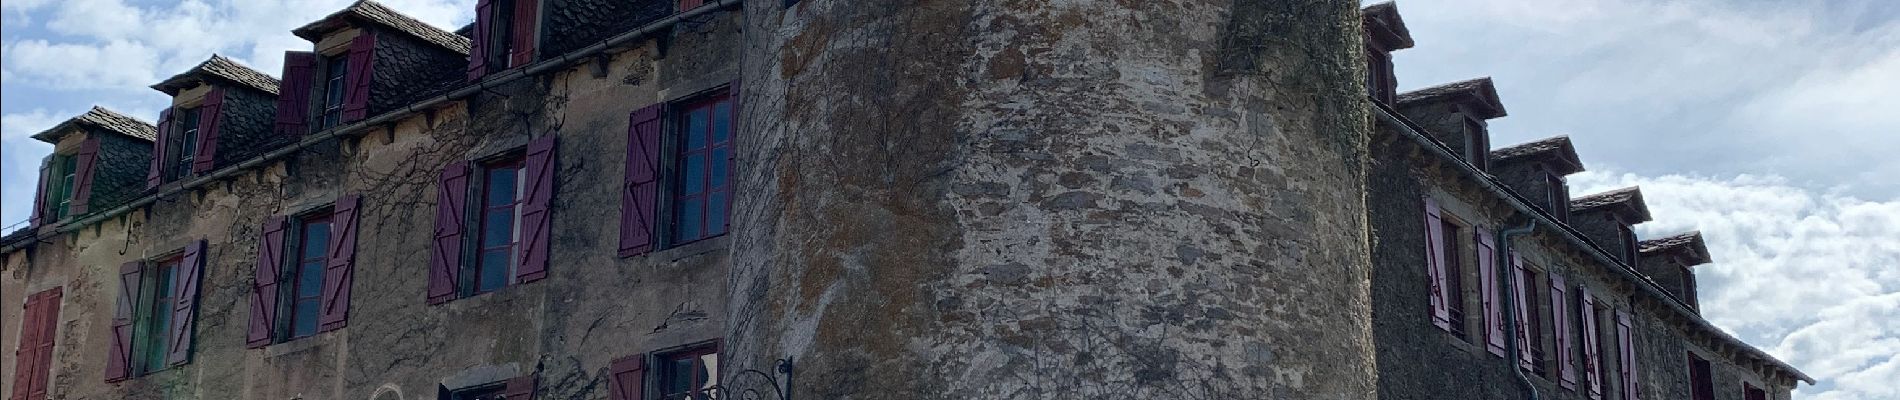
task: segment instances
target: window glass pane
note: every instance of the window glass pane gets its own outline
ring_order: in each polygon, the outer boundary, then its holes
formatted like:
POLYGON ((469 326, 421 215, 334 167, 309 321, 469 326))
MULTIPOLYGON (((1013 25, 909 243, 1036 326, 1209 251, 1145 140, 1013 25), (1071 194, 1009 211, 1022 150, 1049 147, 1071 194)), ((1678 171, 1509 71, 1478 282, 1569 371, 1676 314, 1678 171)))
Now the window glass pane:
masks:
POLYGON ((484 249, 491 247, 509 244, 513 241, 512 233, 513 229, 512 225, 514 216, 512 208, 489 209, 485 212, 483 224, 482 245, 484 249))
POLYGON ((728 99, 719 101, 714 108, 712 120, 712 140, 714 143, 727 141, 731 127, 731 101, 728 99))
POLYGON ((329 232, 330 224, 326 221, 313 221, 306 223, 304 232, 302 245, 303 249, 301 257, 307 259, 324 257, 327 244, 329 240, 329 232))
POLYGON ((320 304, 320 297, 311 299, 300 299, 295 301, 292 318, 292 323, 291 337, 303 337, 315 334, 318 326, 317 322, 320 304))
POLYGON ((730 148, 723 146, 712 149, 710 161, 709 188, 720 188, 725 186, 729 174, 728 170, 730 161, 730 148))
POLYGON ((682 184, 682 194, 687 195, 697 194, 704 191, 706 167, 706 156, 704 153, 688 154, 682 164, 681 174, 682 184))
POLYGON ((298 267, 297 286, 295 294, 297 298, 310 297, 320 297, 322 288, 324 268, 320 261, 310 261, 302 263, 298 267))
POLYGON ((494 206, 512 202, 516 199, 516 177, 518 169, 508 167, 489 169, 486 184, 486 201, 488 206, 494 206))
POLYGON ((477 292, 489 292, 507 285, 508 261, 512 252, 506 249, 486 250, 481 253, 477 292))
POLYGON ((686 129, 683 133, 686 140, 686 149, 697 149, 706 147, 708 111, 705 107, 698 107, 689 111, 687 118, 686 129))
POLYGON ((678 358, 671 361, 671 364, 668 369, 669 373, 667 377, 664 377, 665 392, 668 394, 686 393, 692 386, 693 358, 678 358))
POLYGON ((707 198, 706 211, 706 225, 704 229, 707 236, 710 236, 725 233, 725 228, 727 216, 727 203, 728 191, 715 191, 710 193, 707 198))
POLYGON ((703 198, 682 198, 679 202, 679 209, 677 215, 678 238, 682 241, 692 240, 702 237, 703 198))

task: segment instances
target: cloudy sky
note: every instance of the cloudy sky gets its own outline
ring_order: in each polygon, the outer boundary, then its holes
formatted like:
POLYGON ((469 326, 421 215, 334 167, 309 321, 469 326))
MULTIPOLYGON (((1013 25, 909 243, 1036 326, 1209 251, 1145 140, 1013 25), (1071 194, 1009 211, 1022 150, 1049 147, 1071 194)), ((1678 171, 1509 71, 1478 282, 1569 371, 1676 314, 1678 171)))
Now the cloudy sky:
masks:
MULTIPOLYGON (((1572 178, 1577 194, 1641 184, 1657 220, 1641 227, 1647 237, 1700 229, 1708 238, 1717 263, 1698 267, 1706 315, 1716 324, 1822 379, 1821 385, 1800 389, 1801 399, 1900 399, 1900 281, 1900 101, 1900 14, 1899 0, 1400 0, 1399 7, 1419 45, 1395 55, 1402 90, 1486 75, 1494 78, 1510 116, 1491 123, 1499 146, 1561 134, 1571 134, 1590 171, 1572 178)), ((3 0, 0 11, 0 226, 26 220, 38 161, 51 147, 26 137, 97 104, 152 121, 166 98, 145 86, 196 64, 216 52, 276 75, 284 50, 309 46, 287 31, 346 5, 347 0, 3 0)), ((385 0, 385 4, 443 28, 468 22, 473 0, 385 0)))

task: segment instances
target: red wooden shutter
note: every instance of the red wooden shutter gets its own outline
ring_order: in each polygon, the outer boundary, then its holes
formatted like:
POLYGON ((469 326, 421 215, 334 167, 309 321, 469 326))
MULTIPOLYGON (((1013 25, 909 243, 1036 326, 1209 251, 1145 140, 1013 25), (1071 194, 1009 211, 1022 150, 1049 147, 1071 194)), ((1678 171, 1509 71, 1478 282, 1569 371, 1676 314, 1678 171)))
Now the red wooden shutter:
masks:
POLYGON ((1600 337, 1597 327, 1597 318, 1595 310, 1595 299, 1586 288, 1579 287, 1580 298, 1579 314, 1583 336, 1584 376, 1587 383, 1589 398, 1594 399, 1602 399, 1603 388, 1601 372, 1601 358, 1599 353, 1600 337))
POLYGON ((1529 335, 1530 319, 1532 315, 1529 310, 1533 307, 1529 303, 1528 286, 1533 283, 1524 278, 1528 271, 1523 265, 1523 261, 1514 250, 1511 255, 1513 296, 1513 310, 1515 317, 1516 333, 1519 345, 1517 346, 1519 367, 1528 369, 1532 368, 1533 360, 1531 348, 1533 344, 1529 335))
POLYGON ((193 342, 197 299, 201 277, 206 261, 206 241, 201 239, 186 246, 178 272, 173 283, 174 306, 171 326, 168 331, 170 344, 167 349, 167 364, 173 366, 189 363, 193 342))
POLYGON ((69 215, 81 215, 88 212, 93 179, 96 174, 97 156, 100 150, 100 139, 96 137, 90 137, 83 142, 79 151, 76 155, 73 197, 70 204, 69 215))
POLYGON ((454 298, 457 293, 458 278, 462 259, 463 226, 469 167, 467 163, 457 162, 444 168, 439 176, 437 207, 434 229, 435 237, 429 272, 428 300, 430 304, 438 304, 454 298))
POLYGON ((172 125, 172 108, 167 108, 161 111, 156 138, 151 155, 146 184, 148 190, 159 186, 163 181, 163 172, 170 132, 172 125))
POLYGON ((1434 198, 1424 197, 1425 214, 1427 271, 1429 282, 1429 297, 1433 324, 1439 328, 1450 331, 1451 325, 1449 310, 1449 302, 1451 297, 1446 295, 1447 287, 1445 262, 1447 252, 1452 250, 1444 248, 1444 235, 1441 211, 1434 198))
POLYGON ((1617 335, 1620 353, 1620 368, 1619 373, 1623 386, 1623 398, 1631 400, 1640 399, 1639 386, 1635 378, 1636 366, 1632 327, 1630 316, 1627 312, 1620 310, 1616 312, 1617 335))
POLYGON ((375 42, 375 33, 364 32, 352 40, 347 61, 346 90, 344 103, 341 115, 341 121, 346 123, 360 120, 366 117, 373 77, 372 73, 375 42))
POLYGON ((359 214, 360 194, 347 194, 337 201, 331 217, 331 238, 327 251, 324 283, 319 320, 321 331, 326 332, 346 326, 350 304, 353 270, 359 214))
POLYGON ((507 400, 531 400, 534 398, 536 386, 536 374, 532 372, 520 377, 509 379, 505 384, 503 392, 503 398, 507 400))
MULTIPOLYGON (((57 336, 58 320, 63 292, 62 288, 56 287, 39 293, 37 320, 34 324, 38 331, 35 336, 32 363, 25 363, 23 358, 16 360, 16 369, 25 366, 31 373, 28 382, 32 384, 27 388, 26 400, 45 400, 49 389, 52 355, 57 336)), ((21 385, 16 381, 15 385, 21 385)))
POLYGON ((513 18, 512 40, 511 67, 521 67, 533 61, 535 56, 535 49, 537 33, 538 0, 516 0, 513 18))
POLYGON ((139 300, 142 278, 142 263, 135 261, 122 264, 119 274, 121 283, 111 330, 112 340, 104 377, 106 382, 117 382, 126 379, 130 372, 132 353, 132 336, 134 316, 134 309, 139 300))
POLYGON ((275 133, 284 137, 295 138, 300 137, 308 132, 307 117, 311 90, 313 89, 312 74, 316 60, 315 54, 311 52, 287 51, 284 58, 283 79, 279 96, 276 101, 275 133))
POLYGON ((696 8, 701 6, 704 4, 704 0, 679 0, 678 10, 682 12, 696 8))
POLYGON ((43 295, 37 293, 28 296, 23 308, 24 312, 21 318, 18 347, 16 351, 15 374, 13 381, 13 390, 9 400, 23 400, 27 398, 33 377, 31 366, 38 364, 34 361, 38 348, 38 337, 41 331, 38 325, 41 320, 40 315, 43 295))
POLYGON ((1498 271, 1496 265, 1495 241, 1486 228, 1479 227, 1472 230, 1478 242, 1478 251, 1477 260, 1481 277, 1480 288, 1482 293, 1486 332, 1486 348, 1491 353, 1503 357, 1506 352, 1501 310, 1501 298, 1498 286, 1498 271))
POLYGON ((279 293, 280 269, 284 264, 283 254, 286 225, 286 218, 281 216, 272 216, 263 223, 261 239, 257 251, 258 259, 254 273, 253 285, 250 292, 251 311, 247 334, 247 348, 260 348, 270 344, 273 338, 278 309, 277 304, 279 293))
POLYGON ((1556 346, 1556 361, 1559 367, 1560 388, 1575 390, 1577 381, 1577 376, 1572 358, 1573 348, 1569 314, 1569 310, 1566 306, 1568 289, 1563 277, 1555 273, 1549 274, 1551 308, 1556 346))
POLYGON ((528 146, 525 169, 526 179, 526 196, 523 203, 522 232, 523 245, 516 271, 518 283, 537 281, 545 276, 548 260, 549 243, 551 235, 551 196, 554 192, 555 172, 557 165, 555 135, 547 135, 530 142, 528 146))
POLYGON ((491 0, 478 0, 476 7, 476 17, 473 29, 469 58, 466 72, 469 81, 477 80, 486 75, 486 51, 485 47, 491 34, 489 25, 494 14, 491 0))
POLYGON ((623 257, 643 254, 652 251, 656 241, 655 232, 659 182, 660 136, 662 125, 660 117, 663 104, 655 104, 634 111, 630 116, 626 157, 626 172, 624 178, 619 253, 623 257))
POLYGON ((644 400, 644 380, 646 371, 645 354, 637 354, 613 361, 610 367, 609 378, 610 391, 608 400, 644 400))
POLYGON ((50 178, 50 167, 54 156, 50 155, 42 159, 37 187, 34 200, 33 209, 29 225, 36 227, 46 223, 55 222, 46 220, 47 183, 50 178))
POLYGON ((206 95, 206 99, 196 112, 199 112, 199 133, 196 138, 195 151, 192 168, 194 173, 203 174, 213 169, 216 164, 216 154, 224 95, 223 89, 215 87, 206 95))

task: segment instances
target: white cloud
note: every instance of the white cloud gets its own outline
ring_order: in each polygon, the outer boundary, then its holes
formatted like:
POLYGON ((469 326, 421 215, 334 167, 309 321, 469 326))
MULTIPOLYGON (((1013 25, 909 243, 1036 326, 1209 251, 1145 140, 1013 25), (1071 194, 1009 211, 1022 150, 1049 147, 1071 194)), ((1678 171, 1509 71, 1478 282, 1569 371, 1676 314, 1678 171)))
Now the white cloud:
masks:
POLYGON ((140 89, 156 81, 154 68, 158 59, 157 50, 136 42, 117 40, 109 42, 86 44, 53 43, 43 40, 26 40, 10 43, 5 47, 6 69, 10 74, 8 78, 10 84, 37 84, 53 88, 76 89, 140 89))
POLYGON ((1818 191, 1796 187, 1785 178, 1741 175, 1724 178, 1679 175, 1649 176, 1602 171, 1577 174, 1570 180, 1580 194, 1634 185, 1641 186, 1656 221, 1638 225, 1644 238, 1701 229, 1715 262, 1695 267, 1706 318, 1821 380, 1819 385, 1801 390, 1801 399, 1894 398, 1893 373, 1900 362, 1900 269, 1900 199, 1864 200, 1836 191, 1818 191))

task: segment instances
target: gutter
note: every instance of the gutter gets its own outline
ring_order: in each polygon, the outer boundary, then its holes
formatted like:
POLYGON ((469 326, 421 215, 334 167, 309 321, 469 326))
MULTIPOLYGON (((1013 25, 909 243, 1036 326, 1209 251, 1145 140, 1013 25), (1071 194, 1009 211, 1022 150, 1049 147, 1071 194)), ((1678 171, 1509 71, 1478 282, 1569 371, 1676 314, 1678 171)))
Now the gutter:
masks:
POLYGON ((1398 127, 1401 135, 1414 141, 1431 152, 1452 162, 1459 169, 1479 182, 1481 186, 1504 199, 1520 212, 1529 216, 1530 224, 1546 226, 1574 245, 1592 251, 1585 251, 1601 264, 1622 267, 1609 269, 1626 278, 1636 282, 1639 287, 1678 313, 1686 316, 1699 327, 1740 348, 1749 355, 1765 361, 1790 373, 1803 382, 1814 385, 1817 381, 1798 369, 1734 337, 1709 323, 1693 311, 1681 300, 1667 294, 1657 283, 1641 276, 1629 265, 1611 256, 1609 252, 1584 239, 1580 233, 1560 222, 1503 185, 1488 174, 1463 161, 1443 144, 1422 133, 1423 129, 1401 116, 1389 106, 1374 99, 1367 99, 1379 119, 1398 127))
MULTIPOLYGON (((1496 232, 1496 239, 1502 249, 1494 255, 1499 259, 1493 262, 1502 268, 1497 268, 1502 274, 1504 279, 1500 279, 1506 294, 1501 294, 1506 317, 1504 323, 1512 329, 1516 330, 1520 329, 1516 311, 1519 306, 1514 304, 1516 291, 1521 290, 1514 287, 1513 275, 1517 273, 1511 258, 1514 253, 1512 237, 1527 234, 1533 231, 1536 225, 1534 220, 1527 220, 1524 226, 1496 232)), ((1507 358, 1512 358, 1514 362, 1510 366, 1519 382, 1529 394, 1528 400, 1538 400, 1539 396, 1537 389, 1524 373, 1519 346, 1520 334, 1507 335, 1507 358)))
POLYGON ((202 176, 187 180, 107 211, 58 225, 56 229, 49 232, 39 230, 43 226, 30 226, 22 229, 34 230, 32 237, 7 244, 0 248, 0 254, 11 254, 39 241, 48 239, 126 214, 154 203, 159 199, 234 177, 242 172, 292 155, 304 149, 338 137, 351 136, 363 133, 376 126, 394 123, 417 113, 431 110, 447 103, 471 97, 478 93, 524 78, 558 70, 606 51, 671 27, 686 19, 697 17, 741 5, 744 0, 709 0, 708 4, 649 23, 637 29, 614 36, 592 45, 524 67, 496 73, 445 94, 414 103, 361 121, 306 135, 300 140, 202 176))

